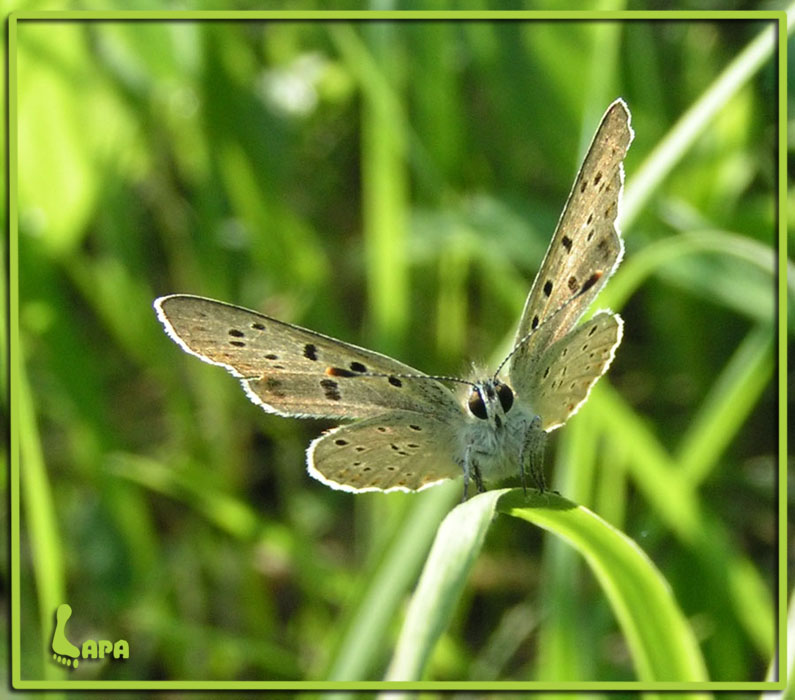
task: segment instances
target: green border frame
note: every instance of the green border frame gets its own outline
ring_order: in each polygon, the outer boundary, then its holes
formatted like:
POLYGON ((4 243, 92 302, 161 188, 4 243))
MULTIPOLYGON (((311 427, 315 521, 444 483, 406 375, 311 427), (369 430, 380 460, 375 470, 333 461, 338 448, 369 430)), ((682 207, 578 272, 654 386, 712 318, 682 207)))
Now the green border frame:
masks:
POLYGON ((9 256, 9 310, 10 464, 11 642, 11 687, 20 690, 327 690, 414 691, 418 690, 567 691, 781 691, 787 688, 787 608, 786 549, 787 363, 787 230, 785 213, 787 209, 787 36, 795 21, 795 4, 787 11, 365 11, 91 11, 13 12, 8 16, 7 97, 9 256), (778 522, 778 656, 776 660, 778 681, 685 683, 669 682, 480 682, 290 681, 31 681, 20 678, 20 474, 18 421, 14 412, 19 410, 20 384, 17 176, 18 172, 17 93, 17 24, 30 21, 189 20, 244 20, 248 19, 291 20, 544 20, 600 19, 621 20, 679 19, 688 20, 769 20, 777 25, 778 121, 778 307, 779 475, 778 522))

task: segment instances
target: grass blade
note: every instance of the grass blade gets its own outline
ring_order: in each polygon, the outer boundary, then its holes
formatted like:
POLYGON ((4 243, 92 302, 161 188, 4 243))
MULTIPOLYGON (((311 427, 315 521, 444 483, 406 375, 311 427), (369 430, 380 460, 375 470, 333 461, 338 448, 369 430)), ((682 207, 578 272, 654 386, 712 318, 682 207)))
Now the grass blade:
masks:
MULTIPOLYGON (((682 156, 690 150, 694 142, 714 117, 727 103, 767 61, 777 48, 775 26, 769 26, 740 53, 688 111, 682 117, 648 157, 640 169, 634 173, 624 193, 621 215, 621 229, 628 227, 682 156)), ((788 34, 792 31, 793 23, 791 15, 788 19, 788 34)))
POLYGON ((645 554, 632 540, 590 511, 554 495, 544 495, 545 507, 529 506, 519 489, 507 493, 500 500, 497 510, 533 523, 551 532, 567 542, 585 558, 601 585, 623 630, 639 679, 645 682, 659 681, 700 682, 707 680, 707 672, 697 643, 665 580, 645 554))
POLYGON ((533 523, 556 535, 576 549, 591 566, 609 601, 624 632, 640 681, 706 681, 707 673, 698 645, 667 584, 653 564, 633 541, 590 511, 552 494, 525 496, 520 489, 486 492, 455 508, 442 523, 409 609, 386 680, 420 680, 436 642, 447 627, 468 574, 474 563, 494 514, 498 511, 533 523))
POLYGON ((498 501, 505 491, 495 490, 480 494, 452 510, 441 524, 408 611, 392 661, 386 675, 387 681, 420 680, 435 644, 450 622, 457 601, 483 542, 498 501))
POLYGON ((438 487, 422 495, 408 513, 406 524, 388 550, 367 585, 354 612, 329 670, 325 677, 329 680, 359 680, 368 676, 374 663, 379 660, 381 651, 386 643, 385 638, 388 628, 422 564, 422 559, 427 553, 433 531, 450 505, 450 499, 453 492, 460 494, 460 483, 452 482, 448 485, 438 487))

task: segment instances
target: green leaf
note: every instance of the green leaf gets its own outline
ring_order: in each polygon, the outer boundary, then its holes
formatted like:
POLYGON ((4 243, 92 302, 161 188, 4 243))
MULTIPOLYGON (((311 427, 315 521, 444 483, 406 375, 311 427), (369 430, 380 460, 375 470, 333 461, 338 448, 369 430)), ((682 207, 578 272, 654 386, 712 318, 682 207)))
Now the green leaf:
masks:
POLYGON ((435 644, 450 622, 457 601, 483 542, 486 532, 495 512, 496 505, 504 490, 495 490, 480 494, 454 508, 441 523, 409 608, 396 650, 385 679, 389 681, 408 680, 419 680, 435 644))
POLYGON ((702 682, 707 680, 707 673, 699 647, 665 580, 643 551, 628 537, 592 512, 554 494, 523 494, 521 489, 486 492, 455 508, 442 523, 411 603, 386 680, 420 680, 437 640, 450 622, 457 601, 483 542, 486 531, 496 511, 534 523, 559 537, 581 554, 590 566, 609 601, 624 634, 639 680, 646 682, 665 681, 702 682))

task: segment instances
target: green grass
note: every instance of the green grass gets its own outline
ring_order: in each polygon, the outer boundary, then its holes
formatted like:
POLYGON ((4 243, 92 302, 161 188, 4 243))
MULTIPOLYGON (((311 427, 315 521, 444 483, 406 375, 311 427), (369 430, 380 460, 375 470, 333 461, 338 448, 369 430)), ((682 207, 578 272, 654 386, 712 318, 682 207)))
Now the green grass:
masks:
POLYGON ((16 412, 21 446, 21 670, 23 679, 378 680, 387 677, 505 681, 763 680, 776 648, 776 350, 775 57, 761 50, 760 22, 481 23, 26 23, 19 26, 19 304, 22 370, 16 412), (561 496, 524 502, 520 492, 491 491, 460 505, 460 482, 412 495, 337 493, 306 476, 303 450, 329 423, 268 416, 246 400, 235 379, 182 353, 162 332, 150 304, 161 293, 196 293, 239 304, 387 353, 432 374, 468 373, 470 359, 496 364, 503 356, 586 145, 606 105, 619 94, 630 104, 636 136, 626 162, 625 260, 595 305, 621 311, 627 327, 615 363, 580 412, 550 440, 546 467, 561 496), (72 605, 71 637, 128 639, 132 655, 123 663, 84 663, 72 674, 53 664, 47 652, 55 606, 72 605))
MULTIPOLYGON (((663 577, 633 541, 589 511, 553 494, 534 495, 529 498, 519 489, 511 491, 492 491, 474 498, 452 511, 442 524, 415 593, 386 680, 415 680, 420 678, 436 642, 450 623, 455 604, 468 578, 496 510, 530 522, 551 532, 571 546, 586 559, 597 577, 625 634, 638 679, 647 682, 660 681, 703 682, 707 680, 706 669, 691 629, 672 597, 663 577), (647 615, 649 609, 654 609, 655 615, 647 615)), ((565 677, 551 679, 565 681, 565 677)))

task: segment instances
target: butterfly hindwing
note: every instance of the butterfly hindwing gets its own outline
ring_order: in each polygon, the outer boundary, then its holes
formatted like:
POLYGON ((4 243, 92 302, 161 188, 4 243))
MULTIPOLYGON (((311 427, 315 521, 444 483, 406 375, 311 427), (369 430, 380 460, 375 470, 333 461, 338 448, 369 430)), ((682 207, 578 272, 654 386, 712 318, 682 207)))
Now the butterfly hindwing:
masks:
POLYGON ((549 431, 562 425, 583 404, 596 381, 607 371, 622 337, 623 323, 620 316, 608 311, 599 311, 593 318, 579 326, 568 335, 552 344, 537 358, 527 376, 526 385, 514 386, 519 395, 529 396, 533 411, 542 418, 542 430, 549 431))
POLYGON ((159 298, 155 303, 158 316, 169 334, 183 349, 207 362, 222 366, 241 379, 249 398, 266 410, 289 416, 344 418, 370 417, 395 409, 416 413, 454 414, 460 411, 454 395, 443 385, 411 367, 386 356, 243 308, 192 295, 172 295, 159 298), (380 376, 367 376, 370 372, 380 376))
POLYGON ((453 461, 452 455, 456 453, 457 423, 402 411, 395 411, 330 430, 312 442, 307 452, 308 469, 310 474, 333 488, 356 492, 367 491, 414 491, 423 489, 440 481, 462 475, 461 467, 453 461))

